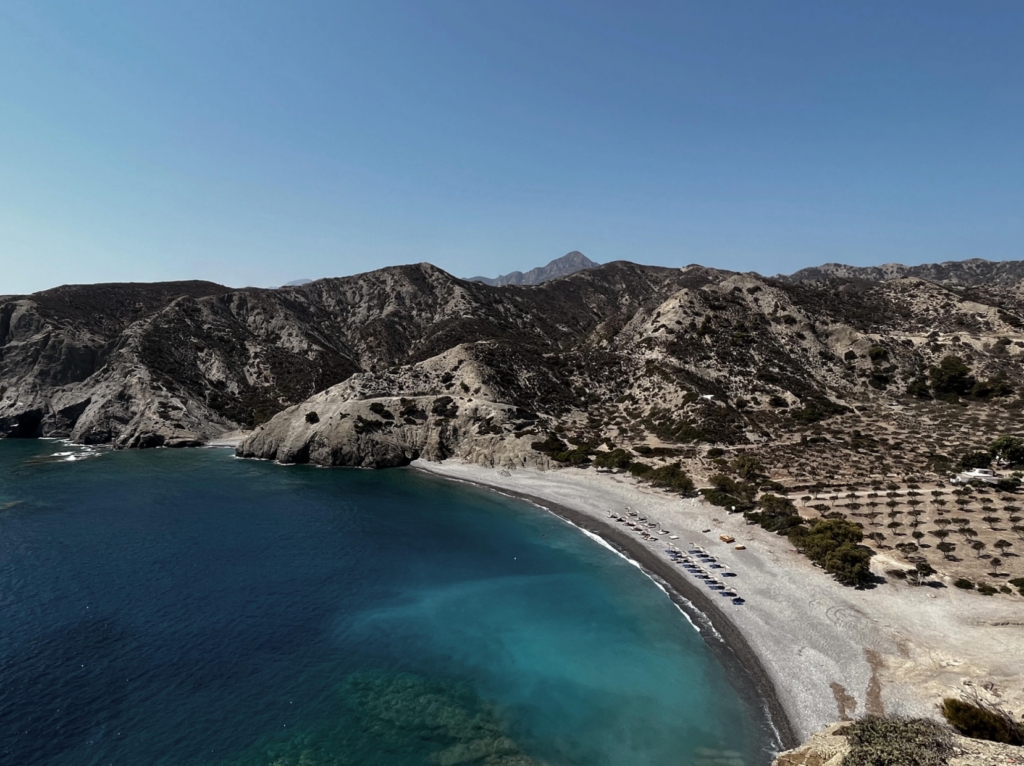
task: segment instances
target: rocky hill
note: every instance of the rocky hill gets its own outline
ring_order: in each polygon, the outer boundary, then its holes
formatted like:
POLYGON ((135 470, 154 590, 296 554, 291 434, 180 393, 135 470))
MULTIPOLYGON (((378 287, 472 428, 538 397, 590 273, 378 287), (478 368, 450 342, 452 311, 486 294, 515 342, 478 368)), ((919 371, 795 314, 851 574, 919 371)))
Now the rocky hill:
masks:
POLYGON ((712 444, 740 449, 798 440, 828 422, 915 396, 933 398, 928 370, 952 354, 963 360, 975 389, 969 400, 1012 404, 1023 381, 1024 303, 1020 284, 985 283, 966 287, 906 277, 877 282, 862 280, 790 281, 692 266, 678 270, 616 262, 534 286, 500 287, 461 280, 425 263, 273 290, 234 290, 205 282, 71 286, 7 300, 0 304, 0 433, 10 436, 68 435, 75 441, 133 447, 198 444, 234 428, 257 429, 240 453, 283 460, 355 465, 394 465, 420 456, 458 455, 498 465, 546 464, 580 446, 612 443, 684 458, 698 457, 712 444))
POLYGON ((535 268, 525 273, 516 271, 495 278, 481 277, 472 277, 467 281, 480 282, 493 286, 514 285, 535 285, 572 274, 587 269, 595 268, 599 265, 577 251, 573 251, 552 261, 545 266, 535 268))
POLYGON ((1014 286, 1024 280, 1024 262, 1018 261, 993 262, 982 259, 969 260, 910 266, 893 263, 875 267, 857 267, 834 263, 803 269, 790 275, 777 275, 776 279, 793 284, 830 280, 859 280, 875 282, 904 278, 915 278, 943 284, 971 287, 983 285, 1014 286))

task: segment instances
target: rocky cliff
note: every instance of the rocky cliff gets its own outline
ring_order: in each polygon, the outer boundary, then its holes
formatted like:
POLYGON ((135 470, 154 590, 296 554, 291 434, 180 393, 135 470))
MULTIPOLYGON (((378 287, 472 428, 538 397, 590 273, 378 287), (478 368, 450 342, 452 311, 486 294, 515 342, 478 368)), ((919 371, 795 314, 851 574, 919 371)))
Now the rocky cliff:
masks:
POLYGON ((550 460, 530 447, 537 434, 536 426, 551 428, 550 419, 509 405, 463 396, 382 397, 359 400, 348 398, 343 386, 337 386, 287 410, 259 428, 238 449, 239 456, 276 460, 282 463, 311 463, 321 465, 363 467, 384 467, 405 465, 418 458, 437 461, 452 457, 496 467, 549 467, 550 460))
POLYGON ((978 381, 1003 381, 1002 392, 1023 384, 1024 300, 1020 283, 961 286, 908 277, 877 282, 835 279, 797 283, 694 266, 671 269, 616 262, 535 286, 499 287, 460 280, 426 263, 273 290, 235 290, 208 283, 70 286, 0 302, 0 433, 9 436, 68 435, 76 441, 131 447, 198 444, 227 429, 261 427, 242 448, 242 454, 355 465, 389 465, 419 456, 458 454, 497 464, 542 463, 549 458, 527 446, 556 428, 567 449, 582 443, 647 444, 677 450, 698 444, 751 445, 796 434, 832 416, 901 398, 943 358, 955 353, 978 381), (446 396, 457 402, 457 414, 433 414, 434 403, 446 396), (427 419, 399 415, 410 400, 427 419), (367 409, 377 400, 394 418, 367 409), (305 421, 309 410, 317 411, 319 423, 305 421))

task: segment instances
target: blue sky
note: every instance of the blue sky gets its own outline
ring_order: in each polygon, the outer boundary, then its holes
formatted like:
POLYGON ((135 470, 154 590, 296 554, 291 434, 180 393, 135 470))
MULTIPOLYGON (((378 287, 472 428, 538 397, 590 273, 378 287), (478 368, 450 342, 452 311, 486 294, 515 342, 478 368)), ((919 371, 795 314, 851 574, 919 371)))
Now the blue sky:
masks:
POLYGON ((63 283, 204 278, 232 285, 274 285, 297 278, 343 275, 399 263, 429 261, 460 276, 525 270, 577 248, 600 263, 620 259, 675 267, 692 263, 772 274, 830 261, 865 264, 1024 256, 1024 2, 617 2, 378 0, 371 2, 55 2, 0 3, 0 293, 28 292, 63 283))

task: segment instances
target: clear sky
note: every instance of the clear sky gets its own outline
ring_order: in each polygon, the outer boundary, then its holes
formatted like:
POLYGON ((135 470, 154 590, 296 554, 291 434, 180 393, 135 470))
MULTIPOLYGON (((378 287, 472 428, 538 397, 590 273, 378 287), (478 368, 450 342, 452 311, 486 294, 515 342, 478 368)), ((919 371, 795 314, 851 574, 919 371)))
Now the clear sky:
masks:
POLYGON ((601 263, 619 259, 674 266, 693 263, 772 274, 830 261, 859 264, 1024 258, 1024 2, 702 0, 661 2, 431 0, 94 2, 0 2, 0 294, 32 291, 64 283, 202 278, 233 285, 274 285, 298 278, 343 275, 399 263, 429 261, 461 277, 529 269, 576 248, 601 263))

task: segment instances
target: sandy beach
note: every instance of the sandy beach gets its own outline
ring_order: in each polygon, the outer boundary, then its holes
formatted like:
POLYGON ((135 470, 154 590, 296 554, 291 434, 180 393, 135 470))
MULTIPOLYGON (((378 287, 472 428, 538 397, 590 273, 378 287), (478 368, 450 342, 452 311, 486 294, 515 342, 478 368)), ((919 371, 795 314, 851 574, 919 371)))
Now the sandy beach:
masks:
POLYGON ((236 448, 246 437, 253 432, 245 430, 237 430, 223 433, 214 439, 209 441, 205 446, 213 448, 236 448))
POLYGON ((1018 714, 1024 706, 1021 671, 1024 666, 1024 606, 1019 598, 989 598, 952 588, 948 582, 918 588, 897 580, 862 591, 841 586, 795 551, 788 541, 698 499, 686 499, 640 484, 632 477, 572 468, 544 472, 528 469, 510 471, 451 461, 439 463, 415 461, 412 467, 448 478, 476 483, 534 500, 602 538, 636 562, 706 616, 760 688, 786 747, 832 722, 871 713, 937 716, 936 704, 945 696, 955 696, 968 682, 982 688, 1018 714), (737 576, 728 582, 746 602, 738 606, 706 589, 665 553, 671 543, 685 551, 692 542, 704 547, 737 576), (627 506, 678 536, 658 535, 655 541, 644 541, 631 529, 610 519, 609 512, 623 513, 627 506), (718 540, 722 534, 736 538, 731 545, 718 540))

